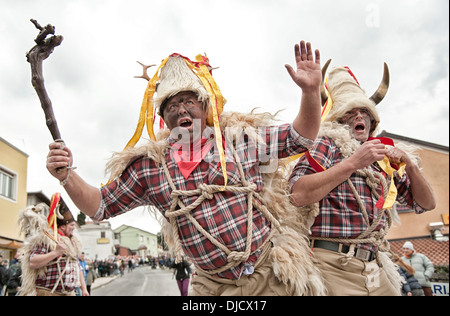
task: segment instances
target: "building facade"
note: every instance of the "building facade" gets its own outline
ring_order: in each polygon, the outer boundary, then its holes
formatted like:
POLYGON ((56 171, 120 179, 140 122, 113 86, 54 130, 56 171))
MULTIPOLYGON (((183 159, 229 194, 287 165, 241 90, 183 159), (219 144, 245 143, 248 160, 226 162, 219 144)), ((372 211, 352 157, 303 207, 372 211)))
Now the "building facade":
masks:
POLYGON ((400 224, 394 224, 386 238, 391 240, 414 238, 428 238, 435 239, 439 232, 444 236, 449 234, 449 225, 448 221, 449 207, 449 147, 434 144, 385 132, 384 130, 379 136, 391 138, 397 143, 402 143, 410 146, 414 146, 420 159, 419 164, 435 195, 437 204, 434 210, 417 215, 411 210, 401 205, 397 205, 397 210, 399 214, 400 224))
POLYGON ((82 249, 85 254, 85 258, 92 260, 106 260, 110 259, 114 257, 116 253, 115 242, 114 237, 114 233, 109 222, 103 221, 98 223, 88 222, 80 227, 77 231, 77 233, 80 237, 83 248, 82 249))
POLYGON ((420 158, 419 164, 435 195, 436 201, 436 209, 421 214, 417 214, 407 207, 400 205, 396 205, 399 217, 400 223, 394 224, 386 237, 389 240, 391 251, 400 255, 404 254, 402 248, 406 241, 411 241, 416 252, 423 254, 428 257, 435 267, 435 272, 430 280, 433 295, 445 296, 449 296, 449 275, 448 271, 449 263, 449 220, 449 148, 444 146, 434 144, 389 133, 384 131, 380 136, 394 139, 395 143, 402 143, 413 146, 417 149, 417 153, 420 158))
POLYGON ((27 203, 27 179, 28 155, 4 139, 0 137, 0 229, 0 253, 4 259, 12 259, 17 251, 23 244, 23 236, 20 236, 20 231, 17 224, 18 220, 19 212, 25 208, 27 203))
POLYGON ((134 227, 125 225, 122 225, 113 231, 115 233, 121 247, 129 248, 133 253, 141 257, 146 257, 151 256, 155 257, 158 256, 158 252, 157 235, 134 227))

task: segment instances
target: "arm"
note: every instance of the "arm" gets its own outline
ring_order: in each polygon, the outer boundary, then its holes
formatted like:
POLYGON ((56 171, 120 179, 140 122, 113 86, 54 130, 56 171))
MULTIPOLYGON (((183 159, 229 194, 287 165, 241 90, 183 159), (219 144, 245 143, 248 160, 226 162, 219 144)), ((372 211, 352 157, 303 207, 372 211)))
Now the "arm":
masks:
POLYGON ((55 169, 62 167, 72 166, 73 160, 72 151, 67 147, 60 149, 61 144, 56 142, 49 145, 50 151, 47 158, 47 168, 52 175, 60 181, 67 179, 67 181, 64 187, 71 199, 82 212, 90 217, 94 216, 99 208, 101 196, 98 189, 86 183, 77 173, 70 169, 65 168, 60 170, 59 172, 55 169))
POLYGON ((82 296, 89 296, 89 294, 87 290, 86 284, 84 276, 82 269, 80 269, 79 272, 80 283, 81 283, 82 296))
POLYGON ((55 250, 52 251, 48 253, 42 254, 36 254, 31 256, 30 259, 30 268, 33 269, 37 269, 41 268, 45 266, 50 262, 60 256, 63 255, 67 248, 63 243, 58 243, 55 249, 55 250))
POLYGON ((302 176, 293 186, 292 191, 292 203, 297 206, 301 206, 315 203, 321 200, 340 184, 348 179, 356 170, 367 167, 376 161, 383 159, 385 152, 385 146, 378 140, 374 140, 363 143, 353 155, 328 169, 322 172, 302 176))
POLYGON ((411 185, 410 189, 413 197, 417 204, 418 204, 423 208, 427 210, 431 210, 436 207, 436 203, 435 199, 434 194, 431 187, 423 175, 419 168, 417 164, 413 162, 407 154, 402 150, 396 147, 389 147, 386 153, 391 163, 397 163, 404 162, 406 165, 406 172, 410 180, 411 185))
POLYGON ((411 296, 411 288, 408 282, 407 283, 408 278, 405 273, 402 269, 399 269, 398 271, 401 276, 404 280, 405 281, 402 285, 402 289, 404 293, 405 293, 409 296, 411 296))
POLYGON ((428 281, 431 278, 434 272, 434 266, 432 262, 431 262, 429 258, 424 255, 423 256, 423 265, 425 269, 424 274, 428 281))
POLYGON ((295 56, 297 67, 296 72, 290 65, 286 65, 286 69, 293 80, 302 90, 301 106, 298 114, 293 123, 295 130, 304 137, 311 139, 315 139, 320 127, 321 105, 320 86, 322 79, 320 64, 320 54, 319 50, 315 50, 315 62, 310 43, 305 44, 305 42, 301 40, 300 46, 295 44, 295 56))

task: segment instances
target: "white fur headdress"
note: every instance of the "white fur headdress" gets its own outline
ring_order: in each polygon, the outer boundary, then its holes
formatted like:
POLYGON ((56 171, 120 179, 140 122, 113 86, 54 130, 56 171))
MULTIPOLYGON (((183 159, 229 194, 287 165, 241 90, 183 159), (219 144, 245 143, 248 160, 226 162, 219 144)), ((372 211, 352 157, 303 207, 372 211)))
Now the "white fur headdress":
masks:
POLYGON ((154 98, 154 104, 159 115, 162 116, 161 106, 165 100, 176 95, 177 94, 184 91, 191 91, 197 94, 199 100, 208 108, 210 101, 210 97, 201 81, 193 71, 189 67, 183 58, 179 56, 173 56, 168 59, 165 65, 161 70, 160 77, 160 81, 156 91, 156 95, 154 98))
POLYGON ((149 77, 146 72, 149 67, 142 64, 144 68, 144 74, 138 78, 143 78, 149 80, 143 99, 137 128, 133 136, 128 143, 125 148, 133 147, 141 137, 144 126, 146 124, 149 138, 156 141, 156 137, 153 128, 155 113, 162 114, 160 108, 164 101, 180 92, 187 91, 191 91, 196 93, 199 100, 203 103, 208 114, 207 124, 215 127, 217 133, 219 124, 219 116, 222 112, 226 101, 212 76, 211 72, 214 68, 210 66, 208 57, 201 55, 197 55, 194 61, 179 54, 172 54, 163 61, 152 78, 149 77))
MULTIPOLYGON (((322 94, 323 103, 327 100, 324 111, 326 117, 322 118, 324 122, 338 122, 345 114, 354 109, 359 108, 365 109, 371 113, 373 119, 370 134, 373 136, 380 121, 378 113, 376 109, 377 104, 383 99, 387 92, 389 84, 389 71, 387 65, 385 64, 383 80, 376 92, 369 98, 359 84, 355 76, 348 67, 337 67, 330 71, 329 76, 326 83, 327 93, 323 91, 322 94)), ((327 72, 325 67, 323 73, 327 72)), ((327 68, 329 63, 325 64, 327 68)))

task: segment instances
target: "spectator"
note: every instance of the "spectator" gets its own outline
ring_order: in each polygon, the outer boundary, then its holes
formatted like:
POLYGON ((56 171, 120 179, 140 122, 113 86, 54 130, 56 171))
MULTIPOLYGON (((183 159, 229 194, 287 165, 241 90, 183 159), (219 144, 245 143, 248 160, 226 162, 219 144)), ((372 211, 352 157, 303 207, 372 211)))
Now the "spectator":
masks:
POLYGON ((410 265, 405 263, 398 255, 395 255, 393 261, 399 266, 398 270, 400 274, 405 280, 405 282, 402 287, 402 296, 424 296, 424 293, 422 287, 418 281, 414 276, 415 272, 414 268, 410 265))
MULTIPOLYGON (((86 253, 82 252, 78 260, 81 268, 81 271, 85 281, 86 283, 88 268, 87 262, 85 260, 85 254, 86 253)), ((82 292, 80 287, 78 285, 75 290, 76 295, 78 296, 82 296, 82 292)))
POLYGON ((173 262, 169 267, 175 269, 176 274, 175 275, 175 276, 181 296, 188 296, 188 290, 190 278, 191 270, 189 262, 184 258, 181 262, 177 263, 173 262))
POLYGON ((408 241, 403 245, 404 256, 402 258, 404 262, 412 266, 415 271, 414 276, 419 282, 424 292, 425 296, 433 296, 431 288, 431 284, 429 280, 434 272, 434 268, 433 264, 428 257, 422 254, 416 252, 412 243, 408 241))
POLYGON ((13 260, 11 260, 9 268, 6 272, 6 284, 5 282, 7 296, 16 296, 19 291, 21 287, 21 277, 22 273, 21 266, 20 260, 21 262, 21 255, 17 252, 13 260))
POLYGON ((3 296, 6 292, 7 272, 8 260, 2 260, 2 256, 0 254, 0 296, 3 296))
POLYGON ((87 266, 86 285, 87 290, 89 294, 90 296, 91 294, 91 287, 97 276, 96 275, 94 265, 92 262, 89 262, 87 266))

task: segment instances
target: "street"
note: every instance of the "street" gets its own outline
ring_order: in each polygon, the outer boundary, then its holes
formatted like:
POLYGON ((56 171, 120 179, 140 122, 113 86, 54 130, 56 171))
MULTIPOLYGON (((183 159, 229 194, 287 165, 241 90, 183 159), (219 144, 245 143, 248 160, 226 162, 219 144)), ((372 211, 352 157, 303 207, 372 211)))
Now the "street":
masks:
POLYGON ((94 296, 180 296, 176 280, 172 278, 173 270, 169 270, 153 269, 148 266, 135 268, 132 272, 125 272, 123 277, 118 277, 111 282, 100 287, 93 289, 91 295, 94 296))

